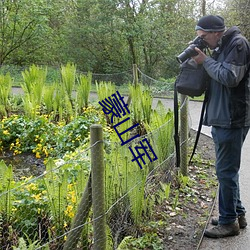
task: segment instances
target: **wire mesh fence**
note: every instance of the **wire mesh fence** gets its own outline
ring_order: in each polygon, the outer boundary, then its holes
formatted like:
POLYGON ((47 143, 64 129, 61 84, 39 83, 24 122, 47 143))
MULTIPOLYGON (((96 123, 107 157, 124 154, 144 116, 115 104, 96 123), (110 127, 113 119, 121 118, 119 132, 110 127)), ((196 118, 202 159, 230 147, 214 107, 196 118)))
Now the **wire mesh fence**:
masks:
MULTIPOLYGON (((149 220, 155 216, 155 204, 162 199, 175 171, 175 159, 173 135, 174 125, 173 113, 166 110, 159 104, 152 116, 154 116, 154 122, 143 127, 141 124, 125 135, 120 131, 123 136, 123 141, 130 141, 126 143, 121 143, 121 138, 113 130, 108 133, 104 132, 104 137, 97 137, 88 148, 84 147, 73 153, 76 157, 68 157, 58 160, 49 159, 40 167, 43 173, 36 176, 32 175, 28 177, 16 177, 13 168, 1 160, 0 173, 0 211, 0 245, 1 249, 111 249, 124 249, 120 247, 126 244, 126 240, 132 237, 136 237, 144 232, 138 228, 141 222, 149 220), (103 170, 103 176, 97 177, 103 170), (97 151, 95 146, 101 146, 97 151), (138 137, 133 136, 138 133, 138 137)), ((120 123, 120 130, 127 131, 133 124, 127 125, 120 123)), ((181 109, 186 107, 184 102, 181 109)), ((91 137, 95 136, 96 131, 91 137)))

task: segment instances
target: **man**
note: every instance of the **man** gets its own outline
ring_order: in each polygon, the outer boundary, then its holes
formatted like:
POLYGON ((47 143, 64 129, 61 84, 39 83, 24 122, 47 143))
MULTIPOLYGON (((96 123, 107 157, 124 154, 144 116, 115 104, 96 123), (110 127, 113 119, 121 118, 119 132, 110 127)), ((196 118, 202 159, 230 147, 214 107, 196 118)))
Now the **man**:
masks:
POLYGON ((218 238, 235 235, 239 235, 239 228, 245 228, 247 224, 245 216, 246 211, 241 202, 239 188, 239 174, 242 146, 249 129, 250 123, 250 79, 249 75, 250 53, 250 49, 248 41, 241 34, 240 30, 235 26, 225 31, 224 19, 219 16, 209 15, 201 18, 198 22, 195 28, 197 35, 204 39, 208 46, 213 52, 211 57, 206 56, 200 49, 194 48, 199 54, 192 58, 199 64, 203 64, 204 67, 211 79, 208 89, 208 99, 204 121, 204 125, 212 126, 212 136, 215 144, 216 160, 216 172, 219 183, 219 218, 212 220, 213 227, 205 231, 206 237, 218 238))

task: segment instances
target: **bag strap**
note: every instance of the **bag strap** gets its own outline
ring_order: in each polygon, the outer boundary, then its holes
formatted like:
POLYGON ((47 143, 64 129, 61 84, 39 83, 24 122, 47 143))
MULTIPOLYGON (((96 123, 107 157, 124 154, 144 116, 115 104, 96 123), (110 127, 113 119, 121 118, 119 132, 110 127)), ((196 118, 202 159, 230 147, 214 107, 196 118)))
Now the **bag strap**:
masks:
MULTIPOLYGON (((178 93, 176 87, 176 83, 175 81, 174 88, 174 122, 175 132, 174 136, 176 155, 176 167, 180 168, 180 148, 179 129, 179 121, 178 102, 178 93)), ((189 165, 192 161, 192 159, 195 153, 198 143, 202 127, 202 124, 206 106, 207 100, 208 92, 206 89, 204 100, 202 106, 199 123, 198 129, 196 135, 195 143, 193 149, 189 162, 189 165)))
POLYGON ((174 137, 176 153, 176 167, 180 168, 180 147, 179 132, 179 128, 178 130, 179 125, 179 121, 178 104, 178 95, 176 85, 176 84, 177 79, 174 84, 174 122, 175 132, 174 137))
POLYGON ((198 129, 196 135, 196 137, 192 153, 190 157, 189 164, 191 164, 193 156, 194 156, 198 143, 202 127, 203 119, 204 115, 207 102, 207 91, 206 89, 205 94, 204 101, 203 101, 200 117, 198 129))

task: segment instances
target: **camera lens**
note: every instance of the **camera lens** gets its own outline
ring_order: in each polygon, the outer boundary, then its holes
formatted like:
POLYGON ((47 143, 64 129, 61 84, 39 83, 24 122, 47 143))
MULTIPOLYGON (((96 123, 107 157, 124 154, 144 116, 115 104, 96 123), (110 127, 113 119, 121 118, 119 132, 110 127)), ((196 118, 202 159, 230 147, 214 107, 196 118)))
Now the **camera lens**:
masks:
POLYGON ((195 50, 194 48, 197 46, 193 44, 192 43, 189 47, 184 50, 181 54, 177 56, 177 60, 179 63, 183 63, 185 61, 189 58, 194 56, 198 54, 195 50))
POLYGON ((197 47, 201 50, 205 49, 207 46, 207 44, 201 37, 197 36, 192 42, 181 54, 176 57, 178 62, 181 63, 182 63, 187 60, 187 59, 196 55, 198 55, 199 54, 195 51, 195 47, 197 47))

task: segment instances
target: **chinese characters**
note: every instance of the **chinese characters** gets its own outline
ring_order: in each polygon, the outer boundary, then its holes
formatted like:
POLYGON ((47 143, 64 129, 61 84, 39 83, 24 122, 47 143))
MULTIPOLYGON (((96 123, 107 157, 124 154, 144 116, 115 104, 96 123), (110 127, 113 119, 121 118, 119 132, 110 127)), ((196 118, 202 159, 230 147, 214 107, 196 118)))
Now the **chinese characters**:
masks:
MULTIPOLYGON (((102 109, 105 114, 112 114, 111 119, 111 123, 115 122, 114 121, 114 117, 122 118, 130 113, 128 106, 124 101, 124 96, 123 98, 118 91, 109 97, 99 102, 103 109, 102 109)), ((141 161, 145 165, 146 163, 144 157, 147 157, 150 161, 150 162, 154 161, 158 159, 151 146, 147 138, 140 140, 138 145, 133 148, 130 146, 128 147, 130 151, 133 156, 132 162, 136 161, 140 168, 142 169, 141 161)), ((127 139, 125 136, 128 132, 136 131, 135 128, 140 125, 138 123, 133 125, 123 131, 120 131, 119 127, 130 120, 130 117, 127 117, 113 126, 113 127, 121 142, 122 146, 132 141, 137 138, 141 136, 137 133, 137 134, 132 133, 127 139)))

